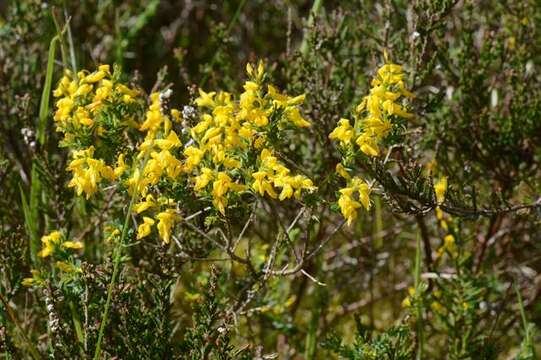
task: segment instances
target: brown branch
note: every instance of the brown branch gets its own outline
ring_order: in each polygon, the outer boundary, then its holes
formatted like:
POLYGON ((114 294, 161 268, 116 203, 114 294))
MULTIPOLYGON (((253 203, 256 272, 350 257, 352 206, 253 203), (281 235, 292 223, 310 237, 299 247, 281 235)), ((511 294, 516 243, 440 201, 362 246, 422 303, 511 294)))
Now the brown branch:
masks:
POLYGON ((424 258, 426 267, 427 267, 428 271, 432 271, 432 261, 433 263, 432 255, 432 251, 430 241, 429 233, 426 224, 422 215, 416 215, 416 220, 420 230, 425 254, 424 258))
POLYGON ((489 225, 486 236, 482 239, 478 247, 477 251, 477 255, 475 259, 474 269, 474 273, 478 273, 480 269, 487 248, 490 241, 495 235, 500 227, 502 223, 503 217, 501 214, 491 216, 489 225))

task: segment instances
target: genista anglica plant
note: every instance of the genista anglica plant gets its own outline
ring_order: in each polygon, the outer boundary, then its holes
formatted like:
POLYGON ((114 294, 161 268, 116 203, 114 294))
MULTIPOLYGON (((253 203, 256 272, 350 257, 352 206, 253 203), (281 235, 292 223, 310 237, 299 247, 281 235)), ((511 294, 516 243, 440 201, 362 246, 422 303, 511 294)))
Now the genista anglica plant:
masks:
POLYGON ((456 0, 378 1, 160 1, 70 2, 26 0, 0 4, 0 187, 0 357, 8 359, 428 359, 537 359, 541 350, 540 148, 541 58, 541 9, 536 2, 456 0))

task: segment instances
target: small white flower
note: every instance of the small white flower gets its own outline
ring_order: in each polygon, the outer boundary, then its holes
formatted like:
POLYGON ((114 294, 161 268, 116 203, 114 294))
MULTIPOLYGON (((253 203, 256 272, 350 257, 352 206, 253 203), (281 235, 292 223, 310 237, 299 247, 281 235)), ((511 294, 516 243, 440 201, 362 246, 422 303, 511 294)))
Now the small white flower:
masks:
POLYGON ((187 105, 188 106, 184 106, 182 111, 183 117, 183 118, 187 119, 193 117, 195 113, 195 108, 191 106, 187 105))

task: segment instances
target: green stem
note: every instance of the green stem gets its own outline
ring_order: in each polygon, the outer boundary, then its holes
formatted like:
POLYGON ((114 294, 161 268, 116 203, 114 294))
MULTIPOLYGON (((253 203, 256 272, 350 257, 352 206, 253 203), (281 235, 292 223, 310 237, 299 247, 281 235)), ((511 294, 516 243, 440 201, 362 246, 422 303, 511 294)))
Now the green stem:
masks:
POLYGON ((54 63, 56 51, 56 44, 59 40, 58 34, 51 40, 49 48, 47 65, 45 81, 40 101, 39 114, 38 133, 37 135, 40 145, 44 145, 45 142, 47 118, 49 113, 49 102, 52 85, 52 80, 54 68, 54 63))
POLYGON ((537 356, 535 351, 535 347, 533 346, 532 335, 529 328, 527 319, 521 294, 518 287, 515 282, 514 286, 517 296, 522 321, 526 339, 526 343, 531 346, 531 348, 533 359, 537 359, 537 356))
POLYGON ((77 340, 82 344, 84 341, 84 337, 80 321, 73 302, 69 300, 69 305, 75 329, 76 334, 77 336, 77 340))
POLYGON ((68 67, 66 46, 63 37, 64 29, 62 29, 55 13, 54 8, 52 12, 51 12, 57 33, 57 37, 60 43, 61 55, 62 59, 63 67, 66 68, 68 67))
MULTIPOLYGON (((121 236, 113 252, 113 274, 108 289, 106 303, 104 308, 94 355, 93 359, 98 360, 100 356, 104 332, 107 321, 112 299, 112 291, 116 283, 119 273, 119 267, 122 254, 122 250, 128 227, 133 206, 137 199, 139 191, 140 180, 138 180, 133 191, 123 226, 121 236)), ((141 169, 144 169, 149 157, 149 150, 147 149, 141 169)))
POLYGON ((70 59, 71 63, 72 71, 75 77, 77 73, 77 65, 75 53, 75 49, 72 35, 71 28, 69 25, 69 18, 67 18, 66 21, 67 33, 69 49, 70 59))

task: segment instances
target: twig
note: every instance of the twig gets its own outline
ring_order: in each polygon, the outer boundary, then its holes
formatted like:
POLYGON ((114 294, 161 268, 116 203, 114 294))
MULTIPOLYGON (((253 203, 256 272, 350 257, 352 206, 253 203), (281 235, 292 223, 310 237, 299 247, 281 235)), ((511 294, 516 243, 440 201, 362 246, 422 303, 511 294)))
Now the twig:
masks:
POLYGON ((424 221, 423 215, 416 215, 416 220, 420 230, 425 254, 425 265, 430 272, 432 269, 432 253, 429 235, 427 227, 424 221))
POLYGON ((322 282, 321 282, 314 277, 309 274, 303 269, 301 269, 300 272, 306 276, 308 278, 317 284, 321 286, 326 286, 326 284, 322 282))

